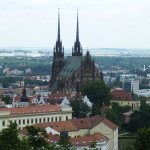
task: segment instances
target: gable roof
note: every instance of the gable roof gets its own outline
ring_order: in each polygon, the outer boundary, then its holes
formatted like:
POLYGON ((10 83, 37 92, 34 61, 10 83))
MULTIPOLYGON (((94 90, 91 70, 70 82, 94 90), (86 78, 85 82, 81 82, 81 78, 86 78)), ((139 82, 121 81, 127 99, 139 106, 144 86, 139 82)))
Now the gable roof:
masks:
POLYGON ((54 122, 40 123, 34 125, 34 126, 39 127, 43 129, 47 128, 48 127, 49 127, 59 132, 64 131, 62 130, 71 131, 77 131, 78 129, 73 123, 68 120, 66 121, 62 121, 54 122))
POLYGON ((49 127, 59 132, 63 131, 65 129, 67 131, 76 131, 80 129, 90 129, 94 127, 100 123, 102 122, 106 125, 113 130, 117 129, 118 127, 117 125, 106 119, 99 115, 96 115, 96 116, 89 118, 73 119, 72 119, 65 121, 54 122, 42 123, 35 124, 34 126, 39 127, 44 129, 48 127, 49 127))
POLYGON ((118 127, 118 126, 107 119, 102 117, 101 115, 96 115, 90 118, 75 119, 71 119, 70 121, 74 123, 73 124, 79 128, 79 129, 92 128, 102 122, 113 130, 117 129, 118 127))
MULTIPOLYGON (((77 146, 86 146, 91 145, 94 141, 98 142, 102 142, 107 141, 107 143, 110 139, 102 134, 98 132, 99 133, 95 133, 92 135, 88 135, 81 137, 80 136, 76 137, 70 137, 69 142, 71 142, 72 145, 77 146)), ((58 143, 60 139, 60 135, 56 135, 48 134, 48 138, 45 140, 50 144, 54 144, 58 143)), ((28 133, 26 129, 22 129, 24 130, 20 130, 20 133, 25 134, 27 135, 28 133)))
POLYGON ((25 107, 21 107, 7 108, 0 108, 0 112, 3 111, 9 111, 10 113, 10 115, 15 115, 28 114, 32 114, 45 113, 54 112, 58 112, 62 111, 60 106, 54 105, 46 105, 42 106, 37 106, 25 107))
POLYGON ((52 93, 48 95, 48 98, 53 99, 61 99, 65 97, 70 98, 71 98, 71 94, 65 93, 52 93))
POLYGON ((121 89, 117 90, 115 90, 110 93, 114 96, 113 97, 112 100, 119 100, 132 101, 134 100, 132 96, 126 91, 121 89))
POLYGON ((102 134, 98 132, 99 133, 92 134, 94 135, 88 135, 83 137, 77 136, 79 137, 74 137, 69 140, 73 145, 79 146, 83 146, 90 145, 95 141, 99 142, 103 142, 106 141, 104 140, 109 141, 109 138, 108 138, 102 134))
POLYGON ((65 60, 65 64, 63 68, 59 74, 59 76, 67 77, 71 77, 74 71, 75 71, 81 66, 81 62, 83 58, 84 60, 84 56, 68 56, 65 60))

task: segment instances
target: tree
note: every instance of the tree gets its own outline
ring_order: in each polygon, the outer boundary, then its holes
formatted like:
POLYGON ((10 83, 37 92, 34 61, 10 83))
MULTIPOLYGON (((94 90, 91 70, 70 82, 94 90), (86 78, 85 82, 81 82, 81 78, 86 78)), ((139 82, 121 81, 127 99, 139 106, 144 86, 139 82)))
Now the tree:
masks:
POLYGON ((84 102, 82 101, 84 100, 74 100, 70 101, 70 106, 72 107, 73 113, 72 112, 73 117, 78 118, 83 118, 88 117, 88 115, 91 111, 90 107, 84 102))
POLYGON ((138 130, 137 134, 137 138, 135 144, 135 146, 136 150, 150 150, 150 128, 142 128, 138 130))
POLYGON ((8 80, 3 80, 2 83, 3 88, 8 88, 10 86, 10 82, 6 81, 8 80))
POLYGON ((29 143, 26 138, 24 138, 21 140, 18 136, 19 130, 18 132, 17 125, 18 124, 10 122, 10 126, 9 124, 8 128, 4 129, 0 132, 0 150, 28 150, 26 149, 30 150, 31 147, 30 147, 29 143))
POLYGON ((138 112, 137 110, 132 113, 130 117, 130 120, 128 126, 128 130, 131 132, 135 132, 140 128, 146 128, 150 127, 150 107, 147 103, 146 105, 145 98, 142 97, 140 102, 141 104, 140 109, 138 112))
POLYGON ((47 138, 47 135, 46 130, 44 130, 40 128, 32 126, 26 126, 25 128, 27 129, 28 133, 28 139, 31 146, 33 150, 44 149, 48 149, 49 145, 48 147, 48 144, 44 138, 47 138))
POLYGON ((95 109, 96 111, 99 110, 100 107, 104 105, 108 106, 110 105, 110 101, 112 97, 112 95, 110 93, 110 87, 103 82, 104 81, 99 80, 89 83, 85 84, 81 90, 81 91, 85 96, 86 94, 89 99, 93 104, 93 107, 96 108, 92 110, 93 114, 94 114, 95 109))
POLYGON ((120 125, 120 121, 118 117, 118 114, 112 109, 107 109, 106 111, 105 109, 105 114, 107 119, 108 119, 114 123, 118 125, 120 125))
POLYGON ((129 123, 128 124, 128 131, 134 133, 140 128, 142 127, 142 121, 140 119, 140 111, 135 110, 132 114, 131 114, 129 123))
POLYGON ((4 100, 5 104, 11 104, 12 102, 12 98, 9 96, 3 96, 2 99, 3 102, 4 100))

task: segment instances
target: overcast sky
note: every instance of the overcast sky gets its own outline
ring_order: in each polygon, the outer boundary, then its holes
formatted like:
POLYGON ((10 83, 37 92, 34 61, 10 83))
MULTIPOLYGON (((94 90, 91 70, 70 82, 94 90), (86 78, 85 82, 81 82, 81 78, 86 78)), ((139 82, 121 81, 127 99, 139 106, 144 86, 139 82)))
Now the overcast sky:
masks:
POLYGON ((83 48, 110 48, 150 48, 150 0, 0 0, 0 47, 53 47, 55 43, 57 36, 57 20, 58 8, 60 8, 60 13, 61 35, 62 42, 65 48, 71 48, 74 43, 76 31, 76 17, 77 9, 79 9, 79 20, 80 40, 83 48))

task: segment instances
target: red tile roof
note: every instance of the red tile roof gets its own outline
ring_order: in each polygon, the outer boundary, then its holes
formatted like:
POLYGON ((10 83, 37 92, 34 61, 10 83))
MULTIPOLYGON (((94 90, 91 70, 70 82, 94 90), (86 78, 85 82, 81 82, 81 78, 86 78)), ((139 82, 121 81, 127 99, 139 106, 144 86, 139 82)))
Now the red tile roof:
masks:
POLYGON ((51 99, 57 99, 65 97, 70 98, 71 98, 71 94, 63 93, 51 93, 48 97, 51 99))
POLYGON ((36 124, 33 126, 39 127, 44 129, 48 127, 50 127, 59 132, 63 131, 65 129, 67 131, 75 131, 81 129, 90 129, 97 125, 98 124, 102 122, 112 129, 113 130, 117 129, 119 127, 110 121, 106 119, 99 115, 96 115, 96 116, 89 118, 76 119, 72 119, 65 121, 56 122, 42 123, 36 124))
POLYGON ((114 129, 118 128, 118 126, 107 119, 103 117, 100 115, 96 115, 90 118, 75 119, 73 119, 69 120, 75 124, 75 126, 76 126, 80 129, 88 128, 92 128, 98 124, 102 122, 108 126, 113 130, 116 130, 114 129))
POLYGON ((75 137, 70 139, 70 141, 73 145, 78 146, 83 146, 90 145, 95 141, 100 142, 104 142, 106 140, 107 141, 110 139, 108 138, 102 134, 100 133, 95 133, 95 134, 82 137, 78 136, 80 137, 75 137))
POLYGON ((69 131, 77 131, 78 129, 73 123, 68 120, 66 121, 53 122, 41 123, 36 124, 33 126, 39 127, 44 129, 48 127, 49 127, 59 132, 60 132, 64 130, 69 131))
POLYGON ((102 110, 110 109, 110 106, 103 106, 99 108, 102 110))
POLYGON ((115 90, 110 93, 113 95, 113 99, 111 100, 123 100, 130 101, 134 100, 133 97, 126 91, 121 89, 119 90, 115 90))
POLYGON ((44 113, 55 112, 59 112, 61 111, 61 107, 56 105, 45 105, 43 106, 38 106, 26 107, 22 107, 8 108, 0 108, 0 111, 10 111, 10 114, 13 115, 29 114, 44 113))
MULTIPOLYGON (((94 135, 89 135, 81 137, 80 136, 76 137, 70 137, 69 143, 70 141, 72 145, 77 146, 86 146, 90 145, 95 141, 100 142, 109 141, 109 138, 98 132, 99 133, 92 134, 94 135)), ((60 135, 56 135, 48 134, 48 138, 46 138, 46 141, 50 144, 54 144, 58 143, 60 139, 60 135)), ((26 129, 24 129, 20 131, 20 133, 27 134, 28 134, 28 133, 26 129)))
POLYGON ((14 102, 20 101, 21 97, 21 95, 17 95, 14 99, 14 102))
POLYGON ((35 94, 34 96, 32 96, 28 97, 28 100, 30 104, 34 98, 37 98, 35 94))

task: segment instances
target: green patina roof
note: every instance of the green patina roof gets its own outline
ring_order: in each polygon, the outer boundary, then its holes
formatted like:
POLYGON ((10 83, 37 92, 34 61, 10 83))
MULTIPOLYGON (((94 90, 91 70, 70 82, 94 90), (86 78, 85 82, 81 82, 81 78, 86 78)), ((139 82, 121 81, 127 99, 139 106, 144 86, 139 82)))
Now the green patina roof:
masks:
POLYGON ((74 71, 78 69, 81 65, 81 61, 85 58, 82 56, 68 56, 65 60, 65 64, 63 68, 59 74, 59 76, 70 77, 71 77, 74 71))

